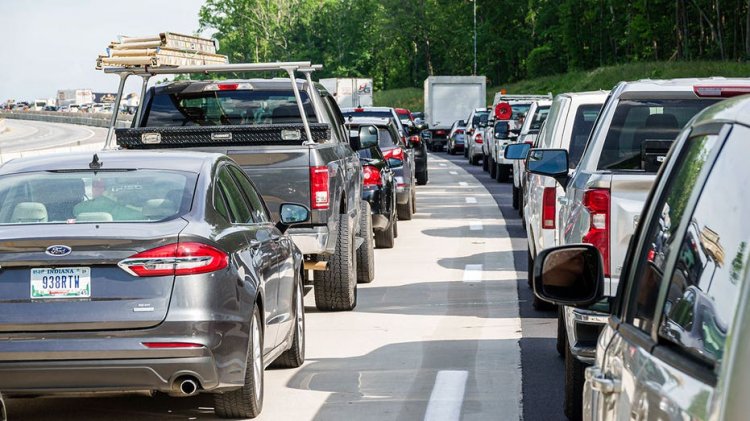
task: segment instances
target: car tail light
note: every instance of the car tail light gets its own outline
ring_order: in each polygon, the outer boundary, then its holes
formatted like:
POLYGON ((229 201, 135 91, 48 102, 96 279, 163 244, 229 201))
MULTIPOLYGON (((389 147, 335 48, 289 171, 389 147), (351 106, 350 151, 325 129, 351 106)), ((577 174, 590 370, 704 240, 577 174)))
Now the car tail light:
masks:
POLYGON ((459 129, 454 132, 457 134, 464 134, 464 130, 460 129, 459 129))
POLYGON ((483 138, 481 134, 479 132, 475 137, 475 143, 482 144, 483 142, 483 138))
POLYGON ((186 348, 201 348, 205 346, 197 343, 181 342, 141 342, 146 347, 152 349, 163 349, 186 348))
POLYGON ((383 154, 386 159, 394 159, 399 160, 403 162, 404 160, 404 152, 400 147, 396 147, 396 148, 391 149, 384 152, 383 154))
POLYGON ((310 168, 311 205, 312 209, 328 209, 329 205, 329 172, 327 166, 315 166, 310 168))
POLYGON ((610 277, 610 248, 609 244, 610 228, 610 191, 607 189, 590 189, 584 192, 583 200, 583 204, 590 214, 590 219, 589 230, 583 237, 583 242, 592 244, 597 248, 602 256, 604 264, 604 276, 610 277))
POLYGON ((548 187, 543 189, 542 214, 542 227, 545 229, 554 229, 556 226, 555 220, 556 218, 556 187, 548 187))
POLYGON ((363 185, 368 186, 382 186, 382 178, 379 169, 373 166, 369 165, 365 165, 363 168, 363 174, 364 176, 363 185))
POLYGON ((192 275, 212 272, 226 268, 228 264, 228 254, 214 247, 205 244, 192 242, 175 243, 140 252, 118 263, 119 267, 131 274, 139 277, 192 275))
POLYGON ((725 98, 748 94, 750 93, 750 86, 722 86, 700 85, 693 86, 693 89, 695 94, 699 97, 720 97, 725 98))
POLYGON ((443 130, 437 130, 436 133, 438 135, 444 135, 445 133, 445 131, 443 130))
POLYGON ((354 112, 364 112, 364 108, 360 107, 356 108, 355 107, 354 112))

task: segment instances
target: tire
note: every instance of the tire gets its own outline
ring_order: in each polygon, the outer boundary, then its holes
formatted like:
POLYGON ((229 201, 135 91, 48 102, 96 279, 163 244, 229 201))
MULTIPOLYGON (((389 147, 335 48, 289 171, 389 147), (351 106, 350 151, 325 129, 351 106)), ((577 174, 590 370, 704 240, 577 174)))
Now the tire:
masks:
POLYGON ((394 240, 396 236, 397 226, 396 228, 397 221, 395 218, 391 223, 389 227, 385 230, 375 233, 375 246, 378 248, 384 248, 388 249, 393 248, 394 244, 394 240))
POLYGON ((463 151, 464 158, 468 158, 468 150, 465 145, 463 151))
POLYGON ((489 160, 487 156, 483 154, 482 159, 482 167, 483 171, 488 172, 489 170, 489 160))
POLYGON ((411 203, 412 210, 412 214, 416 214, 417 213, 416 200, 416 190, 412 190, 411 203))
POLYGON ((314 289, 316 305, 320 311, 350 311, 356 306, 357 283, 356 276, 357 271, 353 237, 347 214, 341 214, 338 226, 338 234, 335 253, 328 258, 328 267, 325 271, 317 272, 314 281, 314 289))
POLYGON ((262 410, 264 386, 263 381, 264 368, 263 361, 263 338, 260 311, 256 305, 251 319, 250 336, 244 384, 241 388, 219 394, 214 395, 215 414, 221 418, 256 418, 262 410))
POLYGON ((3 399, 2 395, 0 395, 0 421, 6 421, 7 419, 7 414, 5 405, 3 399))
POLYGON ((456 153, 455 149, 448 147, 447 146, 447 151, 449 155, 455 155, 456 153))
POLYGON ((412 199, 410 195, 408 202, 402 205, 398 203, 397 208, 398 220, 411 220, 413 212, 412 207, 412 203, 411 205, 412 199))
POLYGON ((394 238, 398 238, 398 218, 394 218, 392 222, 394 234, 394 238))
POLYGON ((424 172, 418 173, 416 175, 416 184, 419 185, 426 185, 428 181, 428 173, 426 169, 424 172))
POLYGON ((281 354, 272 364, 273 367, 284 368, 296 368, 301 366, 305 360, 305 330, 304 297, 304 292, 301 279, 296 282, 294 297, 294 315, 295 319, 292 343, 289 349, 281 354))
POLYGON ((489 168, 490 178, 492 179, 496 179, 497 175, 497 167, 496 163, 492 157, 489 158, 489 164, 488 162, 489 168))
POLYGON ((473 166, 479 165, 479 157, 477 156, 473 156, 470 160, 471 165, 475 165, 473 166))
POLYGON ((371 208, 369 202, 363 201, 360 204, 360 236, 365 240, 356 253, 357 263, 357 282, 362 283, 369 283, 373 281, 375 276, 374 237, 372 226, 371 208))
POLYGON ((558 323, 557 328, 556 349, 558 353, 561 357, 565 358, 565 351, 567 347, 567 340, 565 324, 563 316, 563 308, 559 306, 558 311, 558 323))
POLYGON ((514 209, 519 209, 520 203, 519 205, 520 199, 520 191, 517 187, 513 186, 512 191, 512 205, 514 209))
POLYGON ((499 182, 507 182, 509 178, 509 171, 507 167, 498 165, 497 180, 499 182))
POLYGON ((582 419, 582 405, 584 382, 585 381, 584 372, 587 365, 580 361, 571 353, 570 348, 566 346, 565 365, 564 413, 569 420, 577 421, 582 419))

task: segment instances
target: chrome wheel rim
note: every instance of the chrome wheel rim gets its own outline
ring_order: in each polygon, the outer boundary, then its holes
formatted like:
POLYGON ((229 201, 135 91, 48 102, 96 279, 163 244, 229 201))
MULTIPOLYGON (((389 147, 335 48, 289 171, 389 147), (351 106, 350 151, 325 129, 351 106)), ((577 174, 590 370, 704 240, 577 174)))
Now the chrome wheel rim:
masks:
POLYGON ((260 329, 258 325, 257 317, 254 316, 252 326, 252 336, 253 340, 252 349, 252 359, 254 379, 254 385, 256 398, 260 400, 262 389, 262 378, 263 374, 262 355, 260 332, 260 329))

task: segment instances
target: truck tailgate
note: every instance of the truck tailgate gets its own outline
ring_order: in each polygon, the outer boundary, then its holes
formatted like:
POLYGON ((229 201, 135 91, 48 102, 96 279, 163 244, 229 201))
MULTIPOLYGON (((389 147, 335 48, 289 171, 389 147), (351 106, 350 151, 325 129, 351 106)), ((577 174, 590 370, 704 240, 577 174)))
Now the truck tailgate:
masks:
POLYGON ((297 146, 290 148, 277 147, 269 148, 254 148, 250 150, 239 148, 227 148, 226 154, 238 163, 249 176, 262 195, 275 221, 279 218, 279 207, 281 203, 288 202, 299 203, 310 207, 310 186, 309 182, 310 172, 310 150, 306 147, 297 146))
POLYGON ((618 173, 611 176, 611 180, 610 251, 612 278, 619 278, 629 243, 639 220, 645 202, 656 177, 656 174, 624 174, 618 173))

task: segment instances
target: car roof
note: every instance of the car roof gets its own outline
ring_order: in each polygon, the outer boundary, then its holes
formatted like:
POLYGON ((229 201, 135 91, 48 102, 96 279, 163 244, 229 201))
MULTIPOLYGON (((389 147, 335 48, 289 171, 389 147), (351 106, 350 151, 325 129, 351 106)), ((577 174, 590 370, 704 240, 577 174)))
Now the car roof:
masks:
POLYGON ((659 94, 659 97, 665 99, 676 98, 698 98, 693 89, 697 86, 713 86, 717 87, 740 86, 750 87, 750 78, 733 78, 712 77, 708 78, 689 78, 667 79, 662 80, 654 79, 645 79, 625 82, 621 82, 614 90, 617 96, 624 99, 653 98, 653 94, 659 94))
POLYGON ((16 173, 41 171, 90 170, 89 164, 93 162, 93 157, 96 153, 102 170, 117 169, 157 169, 179 171, 185 171, 199 173, 205 164, 210 164, 224 157, 222 154, 179 150, 109 150, 105 151, 76 152, 64 154, 53 154, 14 159, 0 166, 0 175, 4 175, 16 173))
POLYGON ((356 110, 366 111, 385 112, 390 112, 394 109, 391 107, 346 107, 341 109, 342 112, 356 112, 356 110))
POLYGON ((738 123, 746 126, 750 126, 750 95, 744 95, 725 100, 705 109, 696 116, 689 126, 694 127, 705 124, 726 123, 738 123))

